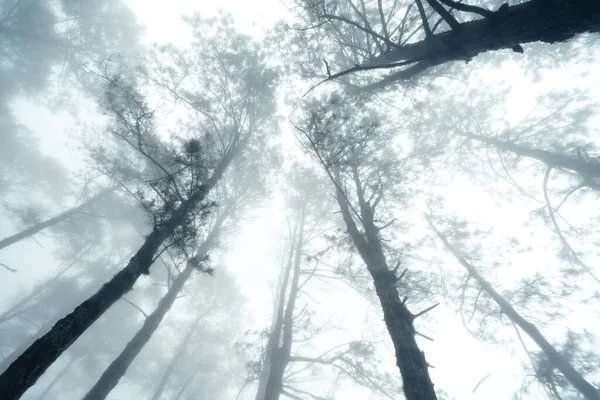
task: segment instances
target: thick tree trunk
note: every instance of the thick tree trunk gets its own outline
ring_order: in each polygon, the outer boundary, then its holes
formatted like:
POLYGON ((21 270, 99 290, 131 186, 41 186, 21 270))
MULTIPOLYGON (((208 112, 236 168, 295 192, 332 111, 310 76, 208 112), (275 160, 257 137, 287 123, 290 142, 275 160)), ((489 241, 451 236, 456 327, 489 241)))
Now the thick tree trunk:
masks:
POLYGON ((51 364, 113 304, 126 293, 131 290, 139 277, 143 274, 148 274, 155 255, 161 246, 183 222, 216 184, 221 177, 232 158, 233 154, 229 154, 222 160, 221 164, 215 171, 212 177, 187 200, 165 221, 159 226, 155 227, 138 251, 131 259, 126 267, 119 272, 96 293, 77 307, 70 314, 58 321, 50 331, 31 346, 0 376, 0 393, 8 399, 19 399, 27 389, 32 386, 51 364))
POLYGON ((39 223, 31 227, 13 235, 0 240, 0 250, 33 235, 39 233, 39 232, 60 222, 64 221, 89 207, 94 203, 112 193, 116 189, 112 188, 107 188, 80 205, 63 212, 45 221, 39 223))
POLYGON ((415 317, 401 300, 396 285, 396 278, 394 273, 388 268, 387 261, 382 249, 378 230, 373 221, 374 213, 374 207, 363 198, 361 186, 356 168, 354 168, 354 179, 359 200, 361 220, 365 233, 359 231, 350 212, 348 203, 339 178, 339 174, 333 179, 336 186, 336 198, 348 231, 373 280, 374 286, 382 308, 385 322, 394 346, 397 365, 402 376, 404 393, 407 400, 437 400, 433 384, 430 378, 428 368, 424 353, 420 350, 415 338, 416 333, 413 323, 415 317))
POLYGON ((181 343, 180 344, 174 356, 173 356, 158 385, 152 396, 151 400, 159 400, 159 399, 163 392, 165 387, 175 368, 178 364, 184 354, 184 352, 190 340, 196 331, 199 324, 202 319, 202 315, 199 314, 181 343))
POLYGON ((514 48, 524 43, 537 42, 555 43, 566 41, 581 33, 600 31, 600 2, 593 0, 530 0, 507 8, 498 12, 491 18, 484 18, 459 24, 458 28, 443 32, 421 41, 405 45, 374 58, 364 65, 365 67, 383 65, 410 60, 419 61, 410 68, 391 74, 383 80, 371 86, 370 88, 383 87, 396 81, 410 78, 430 67, 452 61, 469 59, 483 52, 514 48))
POLYGON ((554 367, 559 370, 570 383, 577 390, 588 400, 600 400, 600 390, 588 382, 552 345, 535 326, 520 315, 491 285, 488 281, 484 279, 474 267, 466 261, 458 251, 452 246, 444 235, 435 228, 431 221, 428 221, 431 227, 442 241, 446 247, 455 257, 459 262, 478 283, 483 290, 496 302, 502 311, 511 321, 525 332, 540 348, 554 367))
POLYGON ((174 303, 180 291, 195 269, 195 264, 189 261, 186 268, 179 274, 166 294, 160 301, 156 309, 148 316, 143 325, 134 337, 120 354, 109 366, 96 383, 82 400, 103 400, 118 383, 123 376, 130 365, 146 344, 150 339, 164 317, 174 303))
POLYGON ((0 373, 4 372, 19 356, 37 340, 50 330, 52 325, 51 323, 41 326, 38 331, 26 338, 24 342, 15 349, 4 359, 0 363, 0 373))
POLYGON ((459 135, 491 145, 499 149, 513 153, 519 156, 535 159, 545 164, 550 167, 561 168, 576 172, 585 180, 590 177, 600 178, 600 162, 586 160, 579 158, 551 152, 543 150, 535 149, 490 137, 481 136, 465 132, 459 135))

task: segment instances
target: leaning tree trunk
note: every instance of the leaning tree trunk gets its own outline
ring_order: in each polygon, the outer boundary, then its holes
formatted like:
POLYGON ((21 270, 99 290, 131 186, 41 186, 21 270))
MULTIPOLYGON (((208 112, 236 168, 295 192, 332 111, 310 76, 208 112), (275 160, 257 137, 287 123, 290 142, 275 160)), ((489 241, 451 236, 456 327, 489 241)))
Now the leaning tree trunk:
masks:
POLYGON ((396 284, 395 272, 389 269, 385 255, 382 248, 378 229, 374 222, 374 206, 369 204, 362 195, 362 188, 355 169, 354 179, 358 195, 361 219, 365 234, 359 231, 350 212, 348 202, 339 178, 339 174, 333 179, 336 186, 336 198, 348 231, 373 280, 376 293, 380 301, 387 329, 392 340, 395 350, 396 362, 402 377, 404 394, 407 400, 438 400, 429 374, 429 367, 424 354, 419 348, 415 337, 416 333, 413 323, 416 316, 411 313, 405 305, 405 301, 401 301, 396 284))
POLYGON ((159 383, 152 396, 151 400, 158 400, 162 394, 167 383, 173 372, 184 354, 184 352, 190 340, 196 331, 198 326, 202 319, 202 315, 199 314, 186 335, 180 344, 175 354, 172 358, 159 383))
MULTIPOLYGON (((284 314, 278 327, 275 327, 281 332, 275 335, 278 339, 283 335, 281 347, 278 340, 272 344, 270 351, 269 375, 266 383, 264 400, 279 400, 281 394, 283 389, 283 382, 285 370, 290 361, 293 338, 293 325, 295 304, 298 292, 302 251, 304 242, 304 237, 305 209, 300 211, 298 228, 295 237, 295 244, 290 249, 290 257, 293 257, 293 270, 285 269, 288 275, 292 273, 291 287, 284 314)), ((285 295, 280 300, 280 305, 285 304, 285 295)))
POLYGON ((470 264, 465 259, 449 242, 445 236, 428 220, 429 224, 446 247, 455 257, 459 262, 478 283, 483 290, 496 302, 502 311, 511 321, 525 332, 539 347, 549 360, 552 366, 559 370, 570 383, 577 390, 588 400, 600 400, 600 390, 588 382, 554 347, 533 324, 528 321, 517 312, 504 297, 497 292, 488 281, 483 278, 481 274, 470 264))
POLYGON ((106 398, 106 397, 124 375, 128 367, 150 339, 164 317, 174 303, 179 293, 188 279, 196 268, 196 263, 189 261, 185 269, 178 276, 175 280, 165 296, 161 299, 156 309, 148 317, 141 328, 121 353, 109 366, 96 383, 82 400, 101 400, 106 398))
POLYGON ((116 189, 112 188, 107 188, 80 205, 63 212, 45 221, 38 223, 31 227, 6 238, 0 240, 0 249, 2 249, 40 232, 41 231, 58 223, 64 221, 89 207, 94 203, 112 193, 116 189))
POLYGON ((576 172, 585 180, 591 177, 600 178, 600 162, 588 160, 551 152, 544 150, 536 149, 491 137, 487 137, 465 132, 458 135, 494 146, 498 149, 510 152, 518 156, 526 157, 538 160, 550 167, 567 169, 576 172))
POLYGON ((392 73, 382 80, 366 87, 368 89, 381 88, 400 80, 409 79, 431 67, 454 61, 469 60, 481 53, 503 49, 511 49, 518 52, 522 52, 521 44, 536 42, 554 43, 566 41, 579 34, 600 31, 600 2, 593 0, 530 0, 512 6, 504 5, 496 12, 488 12, 487 17, 460 23, 455 27, 420 41, 400 46, 394 46, 388 51, 357 67, 365 69, 404 62, 412 66, 400 71, 392 73))
POLYGON ((148 274, 155 255, 161 246, 186 219, 216 184, 221 177, 232 158, 233 153, 226 155, 207 183, 203 185, 176 209, 169 218, 159 226, 155 226, 138 251, 131 259, 126 267, 118 273, 93 295, 82 303, 71 313, 57 322, 49 332, 30 346, 0 377, 0 393, 8 399, 19 399, 23 394, 70 345, 123 295, 132 289, 138 278, 143 274, 148 274))
MULTIPOLYGON (((157 307, 146 319, 140 329, 133 338, 126 346, 119 356, 113 361, 95 384, 82 400, 100 400, 105 399, 110 392, 118 383, 123 376, 130 365, 150 339, 167 313, 174 303, 178 295, 194 270, 198 267, 200 261, 214 243, 220 225, 218 222, 216 227, 214 228, 199 248, 194 256, 188 261, 184 270, 179 274, 166 294, 160 301, 157 307)), ((189 334, 193 333, 193 329, 189 334)))

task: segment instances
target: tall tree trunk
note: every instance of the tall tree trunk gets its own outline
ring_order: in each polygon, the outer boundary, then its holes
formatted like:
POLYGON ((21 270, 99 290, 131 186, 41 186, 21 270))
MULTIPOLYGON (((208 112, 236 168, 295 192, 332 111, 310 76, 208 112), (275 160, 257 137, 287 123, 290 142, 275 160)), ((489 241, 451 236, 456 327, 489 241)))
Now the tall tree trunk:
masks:
MULTIPOLYGON (((279 400, 283 387, 283 381, 285 370, 290 361, 293 338, 293 319, 295 306, 298 290, 302 252, 304 237, 305 210, 301 209, 299 217, 299 221, 297 231, 295 237, 295 244, 290 247, 290 255, 293 256, 293 270, 286 271, 289 277, 290 271, 293 275, 290 290, 282 321, 277 328, 283 335, 281 347, 278 342, 271 349, 269 371, 268 379, 266 384, 264 397, 260 400, 279 400)), ((280 300, 281 304, 285 304, 285 291, 283 296, 280 300)), ((277 334, 278 340, 281 334, 277 334)))
POLYGON ((482 136, 464 132, 459 135, 491 145, 501 150, 511 152, 519 156, 531 158, 535 159, 545 164, 550 167, 561 168, 576 172, 585 180, 591 177, 600 177, 600 162, 592 161, 538 149, 531 148, 495 138, 482 136))
POLYGON ((82 303, 71 313, 57 322, 49 332, 30 346, 0 377, 0 391, 6 398, 18 399, 74 341, 123 295, 132 289, 138 278, 143 274, 148 274, 155 255, 162 245, 185 220, 216 184, 221 177, 232 158, 233 152, 225 156, 209 180, 197 190, 173 212, 171 216, 159 226, 154 227, 136 254, 132 257, 127 266, 116 275, 93 295, 82 303))
POLYGON ((179 274, 166 294, 160 301, 157 307, 148 317, 140 329, 120 354, 108 367, 96 383, 82 400, 101 400, 106 398, 106 397, 124 375, 128 367, 150 339, 164 317, 174 303, 177 296, 195 269, 195 263, 189 261, 186 268, 179 274))
POLYGON ((200 362, 186 381, 182 386, 176 395, 172 400, 179 400, 185 391, 189 386, 202 366, 200 362))
POLYGON ((51 329, 52 323, 48 323, 43 325, 33 334, 29 336, 16 348, 5 358, 0 362, 0 373, 4 372, 21 354, 37 340, 51 329))
POLYGON ((276 354, 280 344, 283 326, 283 319, 285 311, 286 296, 290 274, 293 264, 293 259, 294 253, 292 249, 296 240, 298 233, 298 224, 295 224, 293 233, 290 231, 291 242, 290 249, 283 273, 280 279, 280 284, 276 300, 276 304, 274 308, 273 320, 272 324, 264 362, 259 379, 259 383, 255 400, 264 400, 266 395, 267 387, 271 373, 273 358, 274 354, 276 354))
POLYGON ((342 189, 339 172, 333 177, 336 188, 336 198, 348 231, 373 280, 376 293, 380 301, 386 325, 395 349, 396 362, 402 377, 404 394, 407 400, 437 400, 433 384, 429 375, 429 367, 424 354, 419 348, 415 338, 416 332, 413 323, 415 317, 400 299, 396 284, 397 280, 394 271, 389 269, 385 255, 382 248, 378 229, 373 220, 375 206, 368 203, 362 195, 362 188, 356 168, 354 168, 354 179, 359 200, 361 220, 365 233, 360 232, 351 214, 346 196, 342 189))
POLYGON ((194 256, 187 263, 186 267, 177 277, 173 282, 172 286, 160 301, 157 307, 146 319, 140 329, 120 354, 108 367, 96 383, 82 400, 103 400, 118 383, 123 376, 130 365, 150 339, 160 324, 166 314, 171 308, 184 285, 190 277, 192 273, 197 267, 200 261, 214 243, 218 228, 215 228, 200 247, 194 256))
POLYGON ((503 298, 481 274, 470 264, 463 257, 449 242, 445 236, 428 220, 429 224, 446 247, 467 271, 469 275, 473 277, 484 291, 496 302, 502 311, 511 321, 525 332, 539 347, 554 367, 559 370, 570 383, 577 390, 588 400, 600 400, 600 390, 588 382, 552 345, 535 326, 520 315, 510 304, 507 300, 503 298))
POLYGON ((13 235, 0 240, 0 250, 35 234, 39 233, 39 232, 60 222, 64 221, 89 207, 96 202, 114 192, 115 188, 107 188, 80 205, 72 208, 57 215, 56 216, 46 220, 13 235))
POLYGON ((172 358, 159 383, 153 394, 151 400, 158 400, 162 394, 166 385, 174 370, 183 355, 186 348, 190 340, 196 331, 199 324, 202 319, 202 314, 199 313, 188 332, 180 344, 175 354, 172 358))
POLYGON ((79 357, 74 357, 69 360, 69 361, 58 373, 52 381, 44 390, 38 398, 38 400, 42 400, 47 396, 50 391, 55 385, 65 374, 69 368, 73 365, 75 361, 77 361, 79 357))

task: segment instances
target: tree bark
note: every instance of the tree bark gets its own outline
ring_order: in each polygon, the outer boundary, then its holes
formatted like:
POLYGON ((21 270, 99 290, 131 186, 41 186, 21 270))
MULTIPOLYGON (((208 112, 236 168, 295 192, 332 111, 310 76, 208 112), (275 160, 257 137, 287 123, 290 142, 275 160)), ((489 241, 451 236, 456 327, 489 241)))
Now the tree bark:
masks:
POLYGON ((31 345, 0 377, 0 393, 7 398, 14 399, 20 398, 28 388, 32 386, 51 364, 113 304, 126 293, 131 290, 139 277, 143 274, 148 274, 156 253, 162 245, 194 210, 198 203, 202 201, 219 180, 233 157, 233 152, 225 156, 206 184, 201 186, 185 201, 176 209, 170 217, 159 226, 155 226, 153 230, 125 268, 119 272, 108 282, 93 295, 82 303, 71 313, 57 322, 49 332, 31 345))
POLYGON ((61 213, 56 216, 15 234, 0 240, 0 250, 24 239, 40 232, 41 231, 58 223, 66 220, 92 205, 92 204, 114 192, 115 188, 109 188, 102 191, 85 202, 79 205, 61 213))
POLYGON ((478 283, 483 290, 496 302, 502 311, 511 321, 525 332, 539 347, 554 367, 559 370, 570 383, 577 390, 588 400, 600 400, 600 390, 588 382, 552 345, 533 324, 528 321, 517 312, 503 296, 498 293, 486 279, 470 264, 463 257, 449 242, 445 236, 428 220, 429 224, 446 247, 454 256, 459 262, 478 283))
POLYGON ((370 60, 361 66, 368 67, 390 64, 414 59, 413 66, 392 74, 367 88, 380 88, 400 80, 409 79, 429 68, 451 61, 467 60, 481 53, 503 49, 512 49, 524 43, 537 42, 554 43, 566 41, 581 33, 600 31, 600 2, 593 0, 532 0, 507 7, 495 13, 493 17, 460 23, 457 29, 451 29, 420 41, 395 48, 370 60))
POLYGON ((385 255, 382 249, 379 231, 373 222, 374 212, 374 207, 365 200, 362 194, 362 188, 355 168, 354 173, 354 179, 359 200, 361 221, 365 231, 364 235, 359 231, 350 212, 346 196, 342 189, 341 181, 337 172, 334 181, 336 188, 336 198, 348 231, 373 280, 374 286, 382 308, 386 325, 395 349, 396 362, 402 377, 404 394, 407 400, 436 400, 437 398, 428 370, 429 366, 423 353, 419 348, 415 338, 416 331, 413 324, 414 316, 400 299, 397 287, 395 274, 389 269, 385 255))

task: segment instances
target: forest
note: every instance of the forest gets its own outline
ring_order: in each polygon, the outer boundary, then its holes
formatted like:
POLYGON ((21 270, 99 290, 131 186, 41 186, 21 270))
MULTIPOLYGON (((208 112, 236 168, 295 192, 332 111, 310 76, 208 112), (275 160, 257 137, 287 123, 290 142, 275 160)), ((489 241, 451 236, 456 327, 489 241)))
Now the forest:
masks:
POLYGON ((281 400, 600 400, 600 243, 598 202, 600 195, 600 0, 223 0, 216 2, 182 0, 0 0, 0 400, 281 400))

